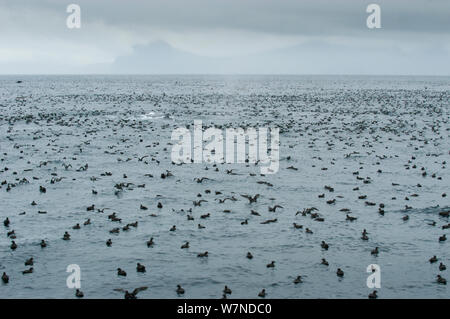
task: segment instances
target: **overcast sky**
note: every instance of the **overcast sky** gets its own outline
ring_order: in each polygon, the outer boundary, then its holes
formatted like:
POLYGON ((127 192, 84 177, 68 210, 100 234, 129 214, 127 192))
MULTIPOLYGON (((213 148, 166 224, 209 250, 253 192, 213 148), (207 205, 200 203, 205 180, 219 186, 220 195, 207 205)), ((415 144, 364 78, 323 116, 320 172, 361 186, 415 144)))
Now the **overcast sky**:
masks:
POLYGON ((235 73, 354 74, 409 74, 450 75, 450 0, 387 0, 383 1, 337 0, 145 0, 0 0, 0 74, 31 73, 235 73), (66 7, 73 2, 81 7, 81 29, 66 28, 66 7), (366 8, 372 2, 381 6, 381 29, 368 29, 366 8))

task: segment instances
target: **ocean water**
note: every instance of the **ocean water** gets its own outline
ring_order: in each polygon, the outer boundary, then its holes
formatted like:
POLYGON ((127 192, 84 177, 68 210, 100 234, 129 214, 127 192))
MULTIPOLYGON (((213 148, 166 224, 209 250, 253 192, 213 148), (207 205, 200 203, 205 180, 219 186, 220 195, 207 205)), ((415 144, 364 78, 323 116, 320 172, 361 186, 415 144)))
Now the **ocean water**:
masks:
POLYGON ((78 264, 81 270, 81 289, 87 298, 123 298, 123 294, 113 289, 148 286, 148 290, 139 293, 138 298, 179 298, 175 290, 179 283, 186 291, 184 298, 221 298, 224 285, 232 288, 232 298, 255 298, 264 287, 268 298, 366 298, 371 291, 366 284, 368 264, 378 264, 381 270, 381 288, 377 289, 380 298, 449 298, 449 286, 436 284, 436 274, 450 280, 449 270, 438 271, 439 261, 450 267, 449 241, 439 242, 438 238, 450 230, 441 228, 450 221, 438 213, 450 210, 449 153, 450 77, 274 76, 175 76, 0 76, 0 219, 10 218, 9 229, 0 224, 0 273, 6 272, 10 278, 9 284, 0 283, 0 298, 76 298, 66 284, 68 264, 78 264), (192 126, 194 120, 202 120, 205 127, 280 127, 280 169, 276 174, 261 176, 259 166, 252 164, 218 164, 217 169, 210 163, 174 165, 171 159, 171 133, 177 127, 192 126), (323 222, 295 213, 309 207, 315 207, 323 222), (34 273, 23 275, 25 259, 34 258, 34 273), (6 232, 16 232, 18 248, 13 252, 6 232), (240 194, 261 194, 256 203, 251 203, 240 194), (146 265, 147 273, 136 273, 136 262, 146 265), (107 217, 114 212, 123 221, 114 223, 107 217), (136 221, 139 226, 123 232, 122 227, 136 221), (118 266, 129 274, 125 277, 116 275, 118 266), (221 203, 217 200, 232 196, 238 200, 221 203), (71 234, 71 241, 61 240, 65 230, 71 234), (368 230, 368 242, 361 239, 362 229, 368 230), (209 251, 209 258, 198 258, 197 253, 209 251), (271 213, 267 208, 277 204, 283 207, 271 213), (337 267, 345 271, 343 279, 336 276, 337 267), (114 186, 120 183, 131 183, 120 191, 114 186), (43 238, 49 243, 44 250, 38 245, 43 238), (145 243, 152 236, 155 244, 149 249, 145 243), (292 282, 300 274, 304 282, 296 285, 292 282), (160 175, 168 170, 174 175, 163 179, 160 175), (114 227, 121 227, 120 234, 109 234, 114 227), (434 254, 440 259, 437 264, 428 261, 434 254), (370 255, 374 247, 379 247, 379 256, 370 255), (201 183, 194 182, 195 177, 209 177, 201 183), (199 206, 193 206, 193 200, 207 200, 199 206), (381 202, 384 206, 384 216, 377 213, 381 202), (265 220, 277 218, 276 223, 260 224, 265 220), (321 240, 329 244, 328 251, 321 248, 321 240), (187 240, 190 244, 190 249, 179 249, 187 240), (346 214, 357 217, 355 221, 346 221, 346 214), (323 188, 325 184, 334 187, 333 193, 323 188), (293 222, 303 225, 303 229, 294 229, 293 222), (110 237, 114 243, 108 248, 105 243, 110 237), (276 268, 265 267, 273 259, 276 268), (79 230, 71 229, 77 222, 82 226, 79 230), (324 257, 330 266, 319 264, 324 257), (245 258, 250 250, 254 259, 245 258), (86 209, 94 203, 95 211, 86 209), (261 216, 252 215, 251 210, 257 211, 261 216), (199 222, 207 228, 198 230, 199 222), (89 218, 91 225, 82 225, 89 218), (168 231, 175 224, 177 231, 168 231), (313 234, 305 233, 306 226, 313 234))

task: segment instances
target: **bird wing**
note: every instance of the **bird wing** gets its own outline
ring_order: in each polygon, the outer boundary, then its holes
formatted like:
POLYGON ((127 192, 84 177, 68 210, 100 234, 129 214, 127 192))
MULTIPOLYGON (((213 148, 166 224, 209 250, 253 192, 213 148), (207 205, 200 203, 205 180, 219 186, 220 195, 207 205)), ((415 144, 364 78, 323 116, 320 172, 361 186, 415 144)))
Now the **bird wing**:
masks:
POLYGON ((132 294, 135 295, 141 291, 143 291, 147 289, 149 287, 145 286, 144 287, 140 287, 135 289, 134 290, 132 294))
POLYGON ((125 290, 121 288, 116 288, 112 290, 120 292, 125 292, 125 290))

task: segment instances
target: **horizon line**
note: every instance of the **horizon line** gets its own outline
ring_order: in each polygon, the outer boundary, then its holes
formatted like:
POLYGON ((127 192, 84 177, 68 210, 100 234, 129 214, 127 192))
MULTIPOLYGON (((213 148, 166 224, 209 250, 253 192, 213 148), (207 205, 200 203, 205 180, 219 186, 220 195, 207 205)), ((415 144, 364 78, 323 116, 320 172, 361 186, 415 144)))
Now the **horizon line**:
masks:
POLYGON ((367 74, 347 73, 349 74, 327 73, 6 73, 4 74, 0 73, 0 76, 368 76, 391 77, 450 77, 450 74, 367 74))

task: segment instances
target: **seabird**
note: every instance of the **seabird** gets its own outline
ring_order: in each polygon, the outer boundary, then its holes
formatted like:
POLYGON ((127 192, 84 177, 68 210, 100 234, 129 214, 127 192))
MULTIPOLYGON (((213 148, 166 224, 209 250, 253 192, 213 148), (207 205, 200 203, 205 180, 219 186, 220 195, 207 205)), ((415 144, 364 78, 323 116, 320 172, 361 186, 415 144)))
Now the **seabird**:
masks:
POLYGON ((185 293, 185 290, 179 285, 177 285, 177 289, 176 290, 177 294, 178 294, 180 295, 185 293))
POLYGON ((298 275, 294 281, 293 280, 294 284, 302 283, 302 276, 299 275, 299 277, 298 275))
POLYGON ((258 295, 258 296, 264 298, 266 295, 265 289, 262 289, 261 293, 260 291, 258 295))
POLYGON ((123 270, 121 268, 117 268, 117 272, 118 276, 127 276, 127 273, 123 270))
POLYGON ((30 267, 29 269, 22 271, 22 274, 28 274, 33 273, 33 267, 30 267))
POLYGON ((446 285, 447 282, 445 278, 444 278, 439 275, 437 275, 437 283, 446 285))
POLYGON ((373 292, 368 295, 369 300, 370 299, 374 299, 378 298, 377 293, 377 292, 375 289, 373 292))
POLYGON ((1 278, 2 278, 3 283, 7 284, 9 281, 9 277, 4 271, 3 274, 1 278))
POLYGON ((189 242, 187 242, 181 246, 181 249, 185 249, 189 248, 189 242))
POLYGON ((137 263, 137 267, 136 268, 137 272, 141 272, 142 273, 146 272, 146 270, 145 266, 139 263, 137 263))
POLYGON ((131 293, 126 290, 120 288, 116 289, 114 289, 114 291, 125 292, 124 299, 137 299, 137 294, 141 291, 143 291, 147 289, 149 287, 147 287, 143 286, 145 287, 140 287, 133 290, 131 293))

